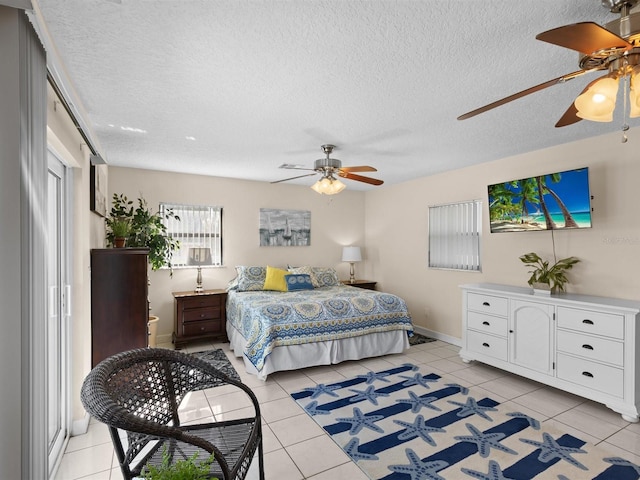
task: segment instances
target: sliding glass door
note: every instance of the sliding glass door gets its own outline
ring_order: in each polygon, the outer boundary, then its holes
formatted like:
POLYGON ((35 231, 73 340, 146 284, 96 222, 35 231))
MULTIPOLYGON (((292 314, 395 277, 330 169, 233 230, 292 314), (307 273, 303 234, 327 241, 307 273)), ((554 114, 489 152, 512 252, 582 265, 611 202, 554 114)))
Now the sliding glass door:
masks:
POLYGON ((68 433, 68 389, 67 380, 68 364, 67 360, 68 344, 68 329, 70 310, 68 263, 68 240, 67 236, 68 226, 68 199, 66 177, 67 169, 53 153, 48 152, 48 194, 47 210, 48 304, 46 328, 47 387, 47 401, 49 468, 49 475, 62 453, 68 433))

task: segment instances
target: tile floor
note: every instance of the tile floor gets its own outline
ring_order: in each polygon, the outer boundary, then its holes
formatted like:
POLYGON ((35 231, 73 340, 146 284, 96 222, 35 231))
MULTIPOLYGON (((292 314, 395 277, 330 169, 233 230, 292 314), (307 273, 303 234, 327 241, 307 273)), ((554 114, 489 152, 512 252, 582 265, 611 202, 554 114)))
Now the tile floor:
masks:
MULTIPOLYGON (((244 382, 253 389, 260 402, 263 420, 265 474, 266 480, 367 480, 366 476, 301 408, 290 398, 289 393, 319 383, 329 383, 353 376, 367 370, 379 370, 408 362, 422 366, 452 381, 467 385, 476 395, 484 394, 557 427, 608 449, 612 454, 640 464, 640 423, 630 424, 604 406, 479 363, 464 364, 458 356, 458 347, 439 341, 411 347, 409 351, 403 354, 274 374, 264 383, 245 372, 241 361, 230 354, 228 344, 206 343, 190 346, 186 351, 196 351, 217 348, 224 348, 244 382)), ((91 422, 87 433, 70 439, 54 480, 113 480, 122 478, 106 427, 98 422, 91 422)), ((182 410, 186 422, 213 416, 218 419, 232 416, 247 407, 229 395, 212 395, 200 392, 188 399, 182 410)), ((252 469, 250 476, 252 480, 258 478, 256 469, 252 469)))

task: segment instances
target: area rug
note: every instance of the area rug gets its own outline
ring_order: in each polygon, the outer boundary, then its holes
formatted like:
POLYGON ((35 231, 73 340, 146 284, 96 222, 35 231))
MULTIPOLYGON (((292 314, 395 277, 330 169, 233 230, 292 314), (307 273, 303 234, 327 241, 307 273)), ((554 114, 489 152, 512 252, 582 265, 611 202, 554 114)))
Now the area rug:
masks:
POLYGON ((191 353, 194 355, 209 363, 226 375, 234 380, 241 381, 240 378, 235 369, 228 359, 224 351, 220 349, 214 349, 205 351, 191 353))
POLYGON ((437 340, 414 332, 413 336, 409 337, 409 341, 410 345, 417 345, 436 341, 437 340))
POLYGON ((639 480, 640 467, 622 458, 612 456, 602 449, 573 436, 543 425, 538 420, 520 412, 507 409, 489 397, 476 398, 465 386, 447 382, 435 373, 426 373, 413 364, 406 364, 379 372, 369 372, 341 382, 307 388, 290 394, 371 479, 398 480, 454 480, 472 478, 485 480, 530 479, 578 480, 639 480))

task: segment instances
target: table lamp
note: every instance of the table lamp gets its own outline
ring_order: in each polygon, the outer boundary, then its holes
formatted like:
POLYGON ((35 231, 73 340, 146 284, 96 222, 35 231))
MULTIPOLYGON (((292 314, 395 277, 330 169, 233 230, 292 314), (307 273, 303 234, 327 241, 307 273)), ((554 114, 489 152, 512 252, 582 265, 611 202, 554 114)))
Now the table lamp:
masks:
POLYGON ((355 283, 355 276, 354 263, 362 261, 361 251, 360 247, 354 246, 344 246, 342 254, 342 262, 350 262, 350 283, 355 283))
POLYGON ((210 248, 198 247, 189 248, 187 263, 189 265, 193 265, 197 266, 197 275, 195 292, 200 293, 204 291, 202 284, 201 265, 212 265, 211 252, 210 248))

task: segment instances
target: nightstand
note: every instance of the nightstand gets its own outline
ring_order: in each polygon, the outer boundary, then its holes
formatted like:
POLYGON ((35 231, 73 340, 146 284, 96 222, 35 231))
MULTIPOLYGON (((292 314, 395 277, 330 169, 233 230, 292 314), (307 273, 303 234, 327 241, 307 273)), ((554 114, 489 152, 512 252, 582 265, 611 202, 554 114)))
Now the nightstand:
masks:
POLYGON ((183 345, 191 341, 213 338, 218 338, 228 342, 226 331, 226 307, 227 291, 220 289, 212 289, 197 293, 192 291, 182 292, 173 292, 174 300, 174 323, 173 342, 176 349, 181 349, 183 345))
POLYGON ((352 283, 348 280, 342 280, 341 283, 345 285, 352 286, 365 289, 373 290, 377 289, 375 287, 377 282, 373 281, 363 280, 357 280, 356 279, 354 283, 352 283))

